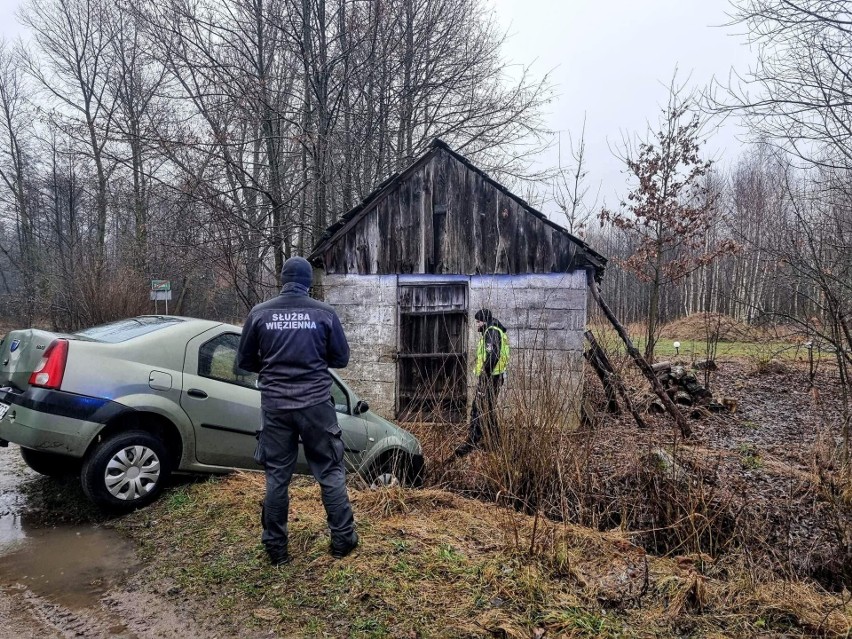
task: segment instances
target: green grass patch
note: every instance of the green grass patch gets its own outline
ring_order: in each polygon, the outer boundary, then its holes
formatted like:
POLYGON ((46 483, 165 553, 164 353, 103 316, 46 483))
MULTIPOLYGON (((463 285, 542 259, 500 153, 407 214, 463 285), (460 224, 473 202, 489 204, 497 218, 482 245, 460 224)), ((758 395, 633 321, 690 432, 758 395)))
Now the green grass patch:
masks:
POLYGON ((575 637, 613 638, 623 636, 620 631, 619 624, 609 622, 606 616, 600 613, 588 611, 584 609, 570 607, 566 609, 550 613, 542 620, 547 624, 559 627, 562 632, 575 637))
POLYGON ((762 468, 764 465, 764 461, 754 446, 750 444, 744 443, 738 447, 738 451, 742 465, 745 468, 756 470, 762 468))
MULTIPOLYGON (((768 336, 747 338, 742 337, 719 339, 716 348, 715 359, 740 358, 752 360, 758 366, 773 359, 783 361, 808 361, 808 350, 803 346, 803 341, 794 337, 782 338, 768 336)), ((655 359, 660 360, 676 358, 691 361, 703 361, 708 359, 711 346, 704 337, 695 337, 688 334, 681 337, 664 328, 667 337, 660 337, 655 346, 655 359), (675 349, 674 342, 679 342, 679 348, 675 349)), ((592 330, 603 347, 615 353, 626 355, 626 347, 614 329, 608 325, 601 324, 593 326, 592 330)), ((630 329, 628 334, 633 344, 643 355, 647 339, 644 333, 630 329)), ((831 359, 830 354, 814 351, 814 360, 831 359)), ((696 327, 692 326, 690 332, 694 333, 696 327)))
MULTIPOLYGON (((768 361, 772 359, 789 360, 801 360, 807 357, 807 350, 792 342, 775 341, 766 343, 749 341, 720 341, 716 348, 716 358, 742 358, 768 361)), ((708 359, 708 350, 706 342, 697 340, 679 340, 680 346, 677 350, 674 346, 674 340, 666 339, 657 342, 655 346, 655 359, 660 360, 677 358, 692 361, 704 361, 708 359)), ((631 336, 631 340, 638 350, 644 354, 646 339, 642 337, 631 336)), ((626 346, 613 334, 614 340, 608 343, 614 344, 617 353, 626 354, 626 346)))

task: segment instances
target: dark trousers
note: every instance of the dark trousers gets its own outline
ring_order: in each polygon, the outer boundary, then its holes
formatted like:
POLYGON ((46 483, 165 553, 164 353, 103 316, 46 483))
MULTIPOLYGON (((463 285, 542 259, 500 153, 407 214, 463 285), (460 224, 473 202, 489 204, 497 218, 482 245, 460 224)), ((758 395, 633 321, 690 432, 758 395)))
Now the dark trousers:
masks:
POLYGON ((497 424, 496 403, 503 381, 503 375, 481 375, 478 380, 471 412, 471 419, 469 427, 468 439, 454 452, 458 456, 463 456, 472 451, 474 447, 479 446, 484 437, 489 445, 496 445, 499 441, 499 429, 497 424))
POLYGON ((308 408, 285 411, 263 411, 263 428, 260 433, 255 460, 265 468, 266 488, 262 519, 263 527, 262 541, 268 549, 287 549, 288 539, 289 487, 297 460, 300 437, 310 470, 321 487, 322 502, 325 508, 333 546, 347 546, 355 540, 354 519, 345 484, 344 447, 334 407, 329 401, 308 408))

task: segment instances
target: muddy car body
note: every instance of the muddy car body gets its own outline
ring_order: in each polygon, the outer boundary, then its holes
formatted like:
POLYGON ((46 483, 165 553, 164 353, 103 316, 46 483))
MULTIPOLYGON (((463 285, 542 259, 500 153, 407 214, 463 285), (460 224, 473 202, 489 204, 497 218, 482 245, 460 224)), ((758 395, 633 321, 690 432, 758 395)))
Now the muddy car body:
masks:
MULTIPOLYGON (((143 316, 64 335, 33 329, 10 332, 0 344, 0 444, 11 442, 20 446, 24 460, 35 470, 48 475, 79 471, 84 492, 100 506, 132 509, 155 499, 171 471, 221 473, 237 469, 260 470, 253 458, 261 415, 257 376, 234 365, 241 327, 218 322, 170 316, 143 316)), ((332 397, 343 434, 346 466, 370 481, 417 483, 422 471, 422 449, 414 436, 377 415, 332 371, 332 397)), ((301 449, 296 472, 310 472, 301 449)))

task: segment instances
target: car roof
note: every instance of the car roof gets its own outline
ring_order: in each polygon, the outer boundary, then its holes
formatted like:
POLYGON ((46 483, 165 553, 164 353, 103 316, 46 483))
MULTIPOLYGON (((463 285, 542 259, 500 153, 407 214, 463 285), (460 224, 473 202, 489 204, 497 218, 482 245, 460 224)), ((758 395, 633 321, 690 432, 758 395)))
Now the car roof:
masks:
MULTIPOLYGON (((150 317, 173 318, 181 321, 172 325, 164 326, 161 330, 151 333, 152 337, 180 334, 185 334, 186 338, 193 334, 197 334, 221 326, 229 326, 220 321, 210 320, 190 317, 186 316, 166 315, 148 315, 138 317, 150 317)), ((237 331, 241 331, 241 327, 235 327, 237 331)))
MULTIPOLYGON (((117 346, 133 343, 139 344, 139 340, 152 340, 157 341, 164 338, 169 339, 189 339, 208 330, 222 325, 223 322, 182 316, 155 314, 124 318, 128 321, 136 319, 151 318, 170 319, 179 320, 172 323, 167 323, 152 331, 144 333, 127 340, 119 340, 113 343, 117 346)), ((71 338, 87 338, 85 334, 73 334, 71 338)), ((111 343, 107 341, 102 343, 111 343)))

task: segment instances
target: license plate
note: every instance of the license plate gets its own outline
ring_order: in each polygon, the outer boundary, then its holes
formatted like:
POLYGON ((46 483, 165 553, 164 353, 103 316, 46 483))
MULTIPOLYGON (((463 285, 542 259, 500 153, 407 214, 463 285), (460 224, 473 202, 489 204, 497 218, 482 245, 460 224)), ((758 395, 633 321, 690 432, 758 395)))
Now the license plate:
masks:
POLYGON ((10 405, 0 402, 0 419, 1 421, 8 411, 10 407, 10 405))

